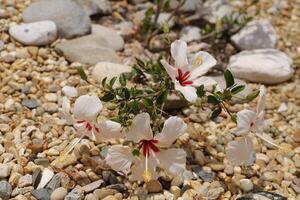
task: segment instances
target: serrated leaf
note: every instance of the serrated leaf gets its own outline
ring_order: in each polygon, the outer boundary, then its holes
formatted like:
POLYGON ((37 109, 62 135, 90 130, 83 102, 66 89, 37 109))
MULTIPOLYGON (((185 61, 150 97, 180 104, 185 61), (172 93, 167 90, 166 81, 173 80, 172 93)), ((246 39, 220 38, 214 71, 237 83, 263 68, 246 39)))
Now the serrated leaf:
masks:
POLYGON ((132 155, 138 157, 139 157, 140 153, 139 149, 133 149, 132 151, 132 155))
POLYGON ((225 80, 226 84, 226 88, 228 88, 234 85, 235 81, 234 82, 234 78, 232 74, 229 70, 225 70, 224 75, 225 80))
POLYGON ((237 94, 245 89, 245 85, 239 85, 231 89, 231 94, 234 94, 232 95, 237 94))
POLYGON ((251 93, 252 94, 247 95, 246 99, 249 101, 251 101, 255 99, 259 94, 259 90, 257 90, 251 93))
POLYGON ((87 80, 87 76, 82 67, 77 67, 77 70, 81 78, 82 79, 86 81, 87 80))
POLYGON ((216 105, 220 103, 220 102, 215 96, 211 95, 210 95, 208 96, 207 97, 207 101, 208 103, 216 105))
POLYGON ((117 79, 117 77, 113 77, 110 81, 110 83, 109 83, 111 87, 113 86, 117 79))
POLYGON ((204 86, 205 85, 199 85, 201 86, 197 87, 197 96, 201 98, 202 97, 205 95, 204 86))
POLYGON ((99 99, 102 101, 107 102, 112 100, 116 97, 115 96, 114 94, 109 92, 110 93, 105 94, 104 96, 99 99))
POLYGON ((103 87, 105 87, 107 79, 107 77, 106 77, 104 78, 103 78, 101 83, 103 87))
POLYGON ((223 109, 219 106, 216 108, 215 109, 212 113, 211 115, 211 119, 214 119, 219 116, 222 110, 223 109))
POLYGON ((166 91, 162 91, 158 96, 156 101, 158 105, 159 105, 163 104, 166 100, 167 99, 168 91, 164 90, 166 91))
POLYGON ((122 86, 126 86, 126 77, 124 73, 122 73, 119 78, 119 82, 121 85, 122 86))

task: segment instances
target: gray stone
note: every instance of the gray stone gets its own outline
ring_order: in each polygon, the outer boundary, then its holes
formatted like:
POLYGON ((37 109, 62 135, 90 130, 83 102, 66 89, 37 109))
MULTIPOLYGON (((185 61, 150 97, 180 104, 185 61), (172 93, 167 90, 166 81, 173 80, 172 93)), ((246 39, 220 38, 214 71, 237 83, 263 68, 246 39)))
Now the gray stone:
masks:
POLYGON ((32 177, 33 181, 33 187, 36 188, 37 188, 37 187, 39 184, 42 177, 42 172, 40 168, 38 168, 34 170, 33 173, 32 177))
POLYGON ((228 68, 233 74, 235 77, 249 81, 267 84, 274 84, 283 82, 290 79, 293 76, 294 70, 292 67, 292 61, 290 57, 286 54, 280 51, 273 49, 257 49, 255 50, 243 51, 235 55, 231 56, 229 61, 228 68))
POLYGON ((241 179, 240 181, 240 185, 239 185, 241 189, 245 192, 248 192, 252 190, 253 188, 253 184, 251 180, 249 179, 241 179))
POLYGON ((68 193, 64 200, 81 200, 81 196, 80 191, 76 188, 75 188, 70 192, 68 193))
POLYGON ((65 41, 59 44, 55 47, 55 50, 64 55, 68 61, 73 62, 77 62, 86 64, 90 65, 94 65, 99 62, 103 61, 110 62, 119 63, 121 59, 120 58, 113 49, 103 46, 106 40, 97 38, 93 38, 93 36, 86 36, 84 37, 83 37, 71 40, 65 41))
POLYGON ((117 190, 117 191, 123 193, 121 192, 127 191, 128 188, 123 184, 119 183, 120 184, 115 184, 107 186, 108 189, 112 189, 117 190))
POLYGON ((60 186, 61 180, 61 178, 59 174, 55 174, 47 185, 46 188, 50 190, 51 191, 53 191, 60 186))
POLYGON ((46 20, 50 20, 55 22, 57 26, 59 35, 63 37, 70 38, 86 34, 90 31, 91 20, 84 10, 77 4, 71 0, 41 0, 28 5, 30 6, 23 11, 23 18, 24 22, 28 23, 33 22, 46 20))
POLYGON ((203 10, 205 13, 205 14, 204 18, 210 22, 211 23, 215 23, 219 20, 226 16, 227 16, 231 15, 233 11, 234 11, 232 6, 231 6, 227 0, 207 0, 209 1, 205 1, 203 10))
POLYGON ((168 95, 165 103, 164 108, 165 110, 178 109, 185 107, 189 104, 188 103, 185 99, 180 97, 179 95, 172 93, 168 95))
POLYGON ((254 193, 252 194, 246 195, 242 197, 237 198, 236 200, 269 200, 267 199, 274 200, 288 200, 287 198, 281 195, 275 193, 269 192, 256 192, 258 193, 254 193))
POLYGON ((181 30, 180 34, 180 36, 181 34, 180 39, 186 42, 190 42, 192 41, 199 40, 201 39, 200 28, 199 28, 195 26, 186 26, 181 30))
POLYGON ((25 45, 31 45, 35 46, 46 45, 51 43, 56 40, 57 36, 57 28, 55 23, 51 21, 38 21, 40 22, 36 22, 18 25, 12 26, 9 30, 9 34, 16 40, 21 43, 25 45))
POLYGON ((32 175, 28 174, 26 175, 21 177, 18 182, 18 187, 22 188, 23 187, 32 185, 33 181, 32 179, 32 175))
MULTIPOLYGON (((186 12, 193 12, 197 10, 197 8, 201 8, 203 5, 203 1, 201 0, 185 0, 185 3, 180 7, 179 11, 186 12)), ((170 3, 170 8, 175 9, 178 5, 180 1, 176 0, 171 0, 170 3)))
POLYGON ((191 167, 192 169, 197 175, 198 176, 204 181, 208 182, 212 182, 213 181, 215 177, 215 173, 213 172, 207 172, 204 170, 203 169, 203 168, 197 165, 195 165, 191 167))
MULTIPOLYGON (((129 66, 115 63, 105 62, 100 62, 98 63, 97 63, 92 72, 92 77, 97 81, 98 81, 100 84, 103 79, 103 78, 107 77, 108 80, 112 79, 113 77, 118 76, 123 73, 129 72, 131 71, 131 67, 129 66)), ((120 83, 116 82, 116 86, 117 85, 120 83)))
POLYGON ((265 19, 261 19, 259 20, 251 21, 237 33, 232 36, 231 39, 240 49, 245 50, 259 49, 270 48, 274 48, 277 42, 277 37, 276 32, 269 20, 265 19))
POLYGON ((0 198, 2 198, 4 200, 8 200, 12 192, 12 188, 10 184, 6 181, 2 180, 4 181, 0 181, 0 198))
POLYGON ((40 189, 39 189, 31 191, 31 194, 38 200, 50 200, 50 191, 48 189, 42 188, 40 189))
POLYGON ((102 185, 104 181, 103 180, 100 180, 93 182, 87 185, 86 185, 82 188, 85 193, 88 193, 93 191, 98 188, 102 185))
POLYGON ((77 3, 84 9, 87 14, 91 16, 92 15, 99 15, 97 14, 104 15, 111 14, 112 12, 111 2, 108 0, 73 0, 77 3))
POLYGON ((1 39, 0 42, 0 51, 4 49, 4 45, 5 45, 3 41, 1 39))
POLYGON ((23 101, 21 102, 23 106, 25 106, 30 109, 33 109, 39 106, 39 103, 34 99, 23 99, 25 100, 21 100, 23 101))

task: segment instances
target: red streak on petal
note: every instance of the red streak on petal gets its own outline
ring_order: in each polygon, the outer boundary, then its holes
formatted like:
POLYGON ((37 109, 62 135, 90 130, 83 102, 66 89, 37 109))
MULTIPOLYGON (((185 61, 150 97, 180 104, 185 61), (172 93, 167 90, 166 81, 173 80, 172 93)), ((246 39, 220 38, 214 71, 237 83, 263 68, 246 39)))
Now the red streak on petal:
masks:
POLYGON ((139 143, 139 149, 141 149, 143 154, 145 157, 150 155, 150 150, 151 150, 156 153, 157 152, 161 151, 160 150, 156 145, 158 142, 158 140, 157 140, 151 139, 153 140, 141 140, 139 143))
POLYGON ((190 71, 187 71, 183 74, 182 70, 179 67, 178 70, 178 77, 177 75, 176 80, 178 80, 181 86, 193 85, 191 84, 193 84, 193 81, 188 80, 191 75, 190 71))

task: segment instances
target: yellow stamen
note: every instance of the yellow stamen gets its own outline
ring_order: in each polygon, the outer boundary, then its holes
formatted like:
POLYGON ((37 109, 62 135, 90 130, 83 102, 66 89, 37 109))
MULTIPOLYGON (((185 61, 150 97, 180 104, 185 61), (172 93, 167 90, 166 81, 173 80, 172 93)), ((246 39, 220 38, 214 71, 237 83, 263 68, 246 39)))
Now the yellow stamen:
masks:
POLYGON ((145 166, 145 170, 142 174, 142 176, 145 182, 147 182, 151 181, 151 176, 152 176, 150 171, 148 169, 148 154, 146 154, 146 156, 145 163, 146 161, 145 166))
POLYGON ((201 65, 203 62, 203 58, 201 56, 197 56, 194 61, 193 66, 194 67, 201 65))

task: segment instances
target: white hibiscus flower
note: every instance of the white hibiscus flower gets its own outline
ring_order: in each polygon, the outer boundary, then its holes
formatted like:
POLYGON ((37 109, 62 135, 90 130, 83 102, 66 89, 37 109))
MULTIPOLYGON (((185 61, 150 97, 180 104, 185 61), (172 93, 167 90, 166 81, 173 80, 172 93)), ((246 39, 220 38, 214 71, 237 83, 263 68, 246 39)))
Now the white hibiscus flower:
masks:
POLYGON ((148 181, 157 179, 158 175, 156 171, 157 167, 164 169, 170 176, 180 176, 183 172, 185 168, 186 158, 185 150, 173 148, 169 148, 176 139, 186 131, 187 126, 183 121, 183 120, 177 117, 171 117, 167 119, 161 132, 154 137, 150 125, 150 116, 146 113, 141 113, 134 118, 132 125, 129 130, 127 139, 134 142, 138 147, 140 154, 138 157, 132 155, 132 151, 128 146, 116 145, 112 146, 108 151, 106 162, 113 170, 122 172, 127 174, 131 171, 132 172, 130 180, 135 181, 148 181))
POLYGON ((227 154, 227 159, 231 162, 238 165, 252 165, 255 160, 255 155, 253 147, 252 139, 250 136, 254 135, 267 142, 279 148, 281 148, 275 144, 269 136, 263 134, 264 126, 264 119, 266 94, 266 90, 264 86, 261 86, 260 89, 259 98, 257 107, 256 111, 257 112, 245 109, 237 113, 237 125, 236 134, 244 137, 240 139, 235 141, 229 142, 226 150, 227 154))
POLYGON ((174 83, 175 89, 181 92, 185 98, 190 102, 195 102, 197 98, 196 87, 203 85, 207 88, 217 84, 216 81, 211 78, 203 76, 205 74, 216 64, 216 60, 209 53, 202 51, 198 52, 190 59, 187 58, 187 43, 181 40, 175 40, 171 45, 171 54, 175 62, 175 66, 170 65, 169 63, 164 60, 161 60, 161 63, 174 83))
POLYGON ((101 102, 98 97, 86 95, 81 95, 83 96, 78 97, 75 102, 73 111, 73 115, 70 114, 70 103, 67 97, 63 97, 62 105, 62 109, 63 117, 66 119, 67 123, 74 126, 82 136, 86 136, 93 140, 97 141, 101 141, 114 138, 120 138, 124 135, 121 131, 121 126, 119 123, 108 120, 97 123, 97 117, 103 107, 101 102))

